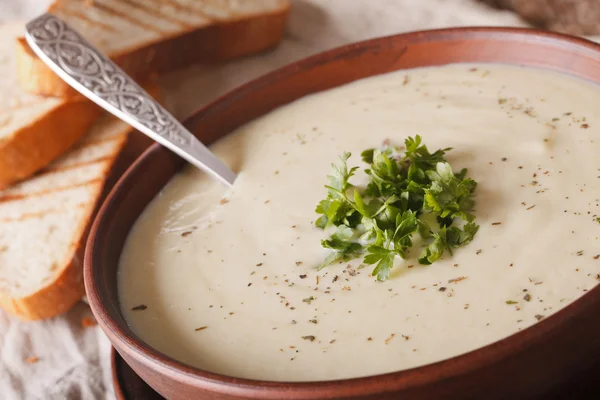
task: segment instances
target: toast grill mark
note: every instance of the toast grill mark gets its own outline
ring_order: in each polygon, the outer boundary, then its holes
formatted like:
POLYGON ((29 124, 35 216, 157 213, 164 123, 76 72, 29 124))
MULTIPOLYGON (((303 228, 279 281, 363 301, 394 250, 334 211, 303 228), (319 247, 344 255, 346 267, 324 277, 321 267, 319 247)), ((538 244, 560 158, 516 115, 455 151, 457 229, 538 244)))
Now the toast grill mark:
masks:
POLYGON ((88 165, 103 160, 107 157, 113 157, 116 148, 121 148, 127 140, 128 135, 119 134, 105 137, 101 135, 89 136, 70 150, 67 157, 62 158, 47 166, 42 172, 70 169, 74 166, 79 166, 88 165), (89 154, 93 152, 95 154, 89 154))
POLYGON ((102 137, 98 138, 88 138, 87 140, 83 140, 74 146, 72 147, 71 151, 83 149, 89 147, 93 147, 97 145, 104 144, 110 142, 118 142, 127 139, 120 133, 113 136, 102 137))
POLYGON ((126 3, 133 8, 137 8, 159 19, 161 19, 177 24, 183 28, 190 29, 194 27, 194 26, 178 19, 162 14, 156 7, 150 6, 142 3, 138 3, 134 0, 120 0, 124 3, 126 3))
POLYGON ((72 169, 76 169, 85 166, 99 162, 111 160, 111 159, 115 158, 115 155, 107 155, 109 156, 104 156, 94 159, 77 163, 64 165, 54 166, 56 167, 50 167, 44 170, 44 171, 41 175, 42 175, 59 171, 63 171, 72 169))
MULTIPOLYGON (((32 179, 37 180, 66 171, 80 169, 97 164, 101 170, 100 175, 105 176, 107 175, 113 162, 118 156, 118 152, 114 153, 116 149, 122 149, 127 139, 127 134, 120 134, 103 138, 101 137, 94 140, 93 136, 81 144, 79 148, 71 150, 71 155, 76 150, 83 151, 94 147, 98 144, 109 143, 113 141, 114 145, 94 158, 69 164, 70 156, 62 160, 64 164, 52 164, 35 175, 32 179)), ((12 189, 10 188, 4 191, 0 191, 0 204, 12 201, 21 200, 31 197, 37 197, 52 193, 71 189, 103 181, 103 178, 96 176, 76 184, 49 188, 41 188, 36 191, 27 192, 28 189, 22 188, 17 185, 12 189)))
POLYGON ((153 25, 144 23, 140 21, 133 17, 113 8, 110 5, 94 3, 94 7, 104 12, 122 19, 126 20, 131 23, 140 27, 154 32, 160 34, 169 33, 153 25))
POLYGON ((189 8, 183 5, 182 5, 175 0, 163 0, 164 3, 169 5, 178 10, 178 11, 190 13, 198 15, 207 19, 207 22, 218 21, 219 19, 210 16, 204 12, 200 10, 192 8, 189 8))
MULTIPOLYGON (((25 213, 18 217, 14 218, 0 218, 0 222, 20 222, 28 219, 35 218, 41 218, 49 214, 56 214, 65 212, 65 208, 53 208, 45 210, 42 211, 29 213, 25 213)), ((73 206, 73 207, 81 209, 89 206, 87 203, 81 203, 73 206)))
POLYGON ((65 8, 60 9, 60 13, 65 15, 74 17, 82 20, 89 24, 111 32, 117 33, 118 32, 116 28, 108 24, 98 21, 90 19, 88 15, 85 14, 78 11, 65 8))
POLYGON ((85 186, 96 183, 102 183, 104 180, 104 178, 99 177, 90 180, 71 185, 64 186, 60 187, 56 187, 51 189, 42 190, 38 192, 25 193, 9 195, 4 195, 0 194, 0 204, 13 201, 19 201, 27 198, 36 197, 40 197, 49 194, 53 193, 72 189, 85 186))

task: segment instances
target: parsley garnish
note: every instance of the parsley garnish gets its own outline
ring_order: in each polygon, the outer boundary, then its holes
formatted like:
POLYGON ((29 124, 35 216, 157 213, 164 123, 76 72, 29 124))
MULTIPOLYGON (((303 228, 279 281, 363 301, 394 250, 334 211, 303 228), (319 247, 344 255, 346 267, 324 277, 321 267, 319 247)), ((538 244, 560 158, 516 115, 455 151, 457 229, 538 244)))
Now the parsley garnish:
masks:
POLYGON ((474 221, 472 196, 477 183, 468 177, 466 168, 455 174, 443 156, 450 148, 441 149, 431 153, 422 142, 422 137, 406 138, 404 152, 393 146, 367 150, 362 153, 362 159, 370 166, 363 171, 369 176, 369 184, 362 191, 349 182, 359 167, 348 168, 349 152, 344 153, 337 164, 332 164, 332 172, 328 177, 329 182, 327 198, 318 203, 316 211, 320 215, 315 226, 324 229, 335 225, 336 230, 329 238, 322 241, 322 246, 332 250, 319 269, 337 261, 345 261, 364 256, 364 264, 375 265, 372 273, 380 282, 389 279, 396 255, 405 259, 413 245, 413 236, 418 233, 426 244, 418 259, 421 264, 431 264, 443 256, 446 250, 452 255, 452 250, 466 245, 472 241, 479 227, 474 221), (459 220, 459 227, 453 224, 459 220))

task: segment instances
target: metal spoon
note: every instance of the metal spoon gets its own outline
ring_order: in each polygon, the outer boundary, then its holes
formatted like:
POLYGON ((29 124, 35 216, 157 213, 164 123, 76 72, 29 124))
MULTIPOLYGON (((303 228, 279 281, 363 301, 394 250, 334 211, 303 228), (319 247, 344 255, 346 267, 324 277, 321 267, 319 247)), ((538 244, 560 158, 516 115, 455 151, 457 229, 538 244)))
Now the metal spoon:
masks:
POLYGON ((64 21, 49 13, 46 13, 28 23, 26 27, 26 40, 35 53, 58 75, 71 86, 79 92, 109 112, 180 156, 192 164, 208 173, 228 186, 232 185, 237 175, 231 170, 166 110, 147 93, 130 77, 74 30, 64 21))

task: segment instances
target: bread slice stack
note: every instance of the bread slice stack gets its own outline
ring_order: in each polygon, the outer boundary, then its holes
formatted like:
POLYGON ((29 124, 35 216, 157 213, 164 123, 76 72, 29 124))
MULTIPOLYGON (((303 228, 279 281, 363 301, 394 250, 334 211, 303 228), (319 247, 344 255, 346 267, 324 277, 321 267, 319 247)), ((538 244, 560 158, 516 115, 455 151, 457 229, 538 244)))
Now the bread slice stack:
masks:
POLYGON ((126 124, 112 117, 105 116, 96 122, 84 139, 73 149, 33 178, 12 186, 0 192, 0 306, 23 319, 40 319, 65 312, 83 296, 82 273, 83 247, 89 226, 99 202, 106 180, 119 154, 124 146, 131 128, 126 124))
POLYGON ((15 38, 23 33, 23 23, 9 23, 0 27, 0 117, 0 189, 19 180, 26 178, 45 166, 69 149, 91 126, 100 113, 97 107, 90 102, 79 98, 66 99, 43 97, 29 93, 17 84, 17 69, 15 59, 15 38))
MULTIPOLYGON (((150 141, 124 123, 103 113, 93 104, 77 95, 36 57, 21 37, 24 26, 23 22, 0 25, 0 91, 0 307, 22 319, 32 320, 52 317, 67 311, 84 296, 82 265, 85 240, 95 213, 104 195, 122 170, 150 141)), ((61 0, 52 5, 50 11, 68 22, 141 82, 147 82, 151 75, 180 67, 196 61, 218 61, 248 54, 275 46, 280 40, 290 4, 288 0, 61 0)))

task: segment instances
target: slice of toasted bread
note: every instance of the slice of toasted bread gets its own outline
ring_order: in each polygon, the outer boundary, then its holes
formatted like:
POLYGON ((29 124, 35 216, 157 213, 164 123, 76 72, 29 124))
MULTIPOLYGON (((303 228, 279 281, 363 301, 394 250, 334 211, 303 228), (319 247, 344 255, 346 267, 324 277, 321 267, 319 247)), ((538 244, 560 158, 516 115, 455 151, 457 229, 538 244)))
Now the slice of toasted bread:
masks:
POLYGON ((54 162, 34 177, 0 192, 0 306, 22 319, 31 320, 51 317, 67 311, 83 296, 82 264, 84 243, 95 211, 98 206, 110 172, 126 143, 131 127, 113 117, 106 116, 98 120, 85 137, 67 154, 54 162))
MULTIPOLYGON (((143 80, 151 74, 167 72, 199 61, 208 62, 221 61, 243 56, 273 47, 278 44, 282 36, 291 0, 86 0, 64 0, 55 2, 48 11, 65 20, 75 29, 111 58, 136 80, 143 80)), ((74 91, 45 65, 31 50, 24 39, 17 40, 17 55, 19 70, 19 82, 24 89, 34 93, 60 97, 74 95, 74 91)))
POLYGON ((78 98, 67 100, 37 96, 24 91, 17 81, 14 39, 23 33, 24 23, 17 22, 0 25, 0 77, 0 149, 0 189, 12 183, 26 178, 47 165, 71 147, 76 141, 82 137, 100 114, 100 109, 91 102, 78 98))

